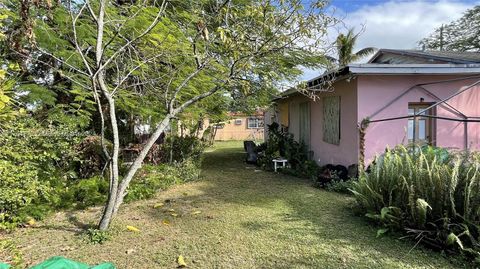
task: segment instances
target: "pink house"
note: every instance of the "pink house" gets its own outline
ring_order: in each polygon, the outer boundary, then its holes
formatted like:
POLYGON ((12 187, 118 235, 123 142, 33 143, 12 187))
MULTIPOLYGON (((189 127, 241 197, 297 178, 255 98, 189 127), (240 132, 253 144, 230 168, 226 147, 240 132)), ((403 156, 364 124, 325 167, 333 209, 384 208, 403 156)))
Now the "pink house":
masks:
POLYGON ((281 97, 275 99, 274 109, 265 117, 266 123, 274 121, 293 134, 296 140, 305 142, 313 153, 313 157, 320 165, 329 164, 341 164, 346 166, 358 163, 360 151, 359 124, 367 118, 370 122, 365 132, 365 160, 367 164, 388 147, 393 147, 399 144, 418 143, 450 148, 463 149, 467 148, 480 149, 480 53, 462 52, 442 52, 382 49, 377 52, 367 64, 353 64, 322 75, 307 82, 308 90, 300 92, 294 89, 284 92, 281 97))

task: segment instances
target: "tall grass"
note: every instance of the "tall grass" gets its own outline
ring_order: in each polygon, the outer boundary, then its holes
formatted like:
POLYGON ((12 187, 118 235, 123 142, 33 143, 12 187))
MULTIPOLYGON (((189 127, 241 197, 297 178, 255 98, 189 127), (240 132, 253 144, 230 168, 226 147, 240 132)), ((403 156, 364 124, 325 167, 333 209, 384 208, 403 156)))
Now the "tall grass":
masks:
POLYGON ((371 167, 371 172, 361 174, 359 181, 354 183, 351 189, 361 210, 369 217, 375 219, 383 225, 384 229, 378 230, 382 233, 388 230, 400 230, 419 241, 433 248, 450 251, 458 250, 474 258, 480 257, 480 246, 479 241, 480 229, 480 155, 466 152, 450 153, 444 149, 430 147, 413 149, 400 146, 392 150, 387 150, 385 154, 379 157, 371 167))

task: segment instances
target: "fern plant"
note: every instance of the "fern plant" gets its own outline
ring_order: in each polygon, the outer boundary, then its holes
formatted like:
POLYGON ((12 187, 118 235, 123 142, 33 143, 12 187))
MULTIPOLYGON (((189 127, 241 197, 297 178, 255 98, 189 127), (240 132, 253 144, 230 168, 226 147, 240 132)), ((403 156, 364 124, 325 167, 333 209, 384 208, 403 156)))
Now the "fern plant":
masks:
POLYGON ((420 148, 399 146, 392 150, 388 150, 372 164, 370 172, 361 174, 359 180, 353 183, 351 190, 355 197, 359 207, 365 214, 383 225, 382 234, 386 229, 405 231, 407 235, 435 248, 442 249, 459 250, 468 255, 476 258, 480 257, 480 246, 479 242, 480 234, 480 166, 478 154, 469 152, 449 152, 444 149, 429 147, 420 148))

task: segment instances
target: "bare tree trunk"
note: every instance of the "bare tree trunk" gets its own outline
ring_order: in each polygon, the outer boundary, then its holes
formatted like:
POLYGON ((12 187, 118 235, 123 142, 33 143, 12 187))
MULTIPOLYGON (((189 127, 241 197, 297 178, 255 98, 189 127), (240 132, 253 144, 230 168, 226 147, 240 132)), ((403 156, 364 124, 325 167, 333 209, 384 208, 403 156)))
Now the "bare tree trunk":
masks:
MULTIPOLYGON (((115 207, 118 196, 119 176, 119 152, 120 146, 119 139, 118 126, 115 112, 115 108, 114 99, 107 94, 106 93, 107 97, 109 106, 109 114, 111 125, 113 137, 113 151, 111 160, 110 173, 110 190, 107 204, 105 207, 99 226, 99 230, 105 230, 109 228, 110 223, 115 211, 115 207)), ((102 75, 98 76, 103 79, 102 75)))
MULTIPOLYGON (((112 156, 112 163, 113 163, 116 158, 116 166, 112 165, 113 171, 117 176, 117 180, 113 181, 112 191, 110 193, 108 202, 104 210, 99 226, 99 230, 107 230, 109 227, 112 220, 115 216, 127 192, 128 187, 135 174, 141 166, 150 149, 169 124, 172 117, 174 117, 169 113, 157 127, 155 131, 150 137, 140 153, 139 154, 130 167, 124 178, 120 181, 118 181, 118 156, 112 156)), ((112 128, 117 130, 118 135, 118 126, 112 124, 112 128)))

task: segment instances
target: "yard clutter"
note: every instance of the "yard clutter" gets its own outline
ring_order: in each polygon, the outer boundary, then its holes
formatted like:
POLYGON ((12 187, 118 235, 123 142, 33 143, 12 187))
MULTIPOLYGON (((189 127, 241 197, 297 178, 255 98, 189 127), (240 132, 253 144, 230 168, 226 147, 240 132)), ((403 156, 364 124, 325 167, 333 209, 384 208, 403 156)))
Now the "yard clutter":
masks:
POLYGON ((352 181, 358 177, 358 164, 351 164, 348 168, 342 165, 336 164, 328 164, 324 166, 319 166, 313 159, 313 154, 303 142, 298 142, 294 139, 293 135, 280 129, 278 124, 275 122, 268 126, 268 141, 253 149, 252 152, 258 152, 258 165, 267 170, 279 171, 291 175, 311 179, 315 186, 328 189, 334 191, 347 193, 352 181))
POLYGON ((257 147, 254 141, 244 141, 244 149, 246 152, 246 162, 250 164, 257 164, 258 156, 257 147))
POLYGON ((283 158, 276 158, 278 159, 273 159, 272 161, 274 164, 274 172, 277 172, 277 168, 286 168, 288 164, 288 160, 283 158))

